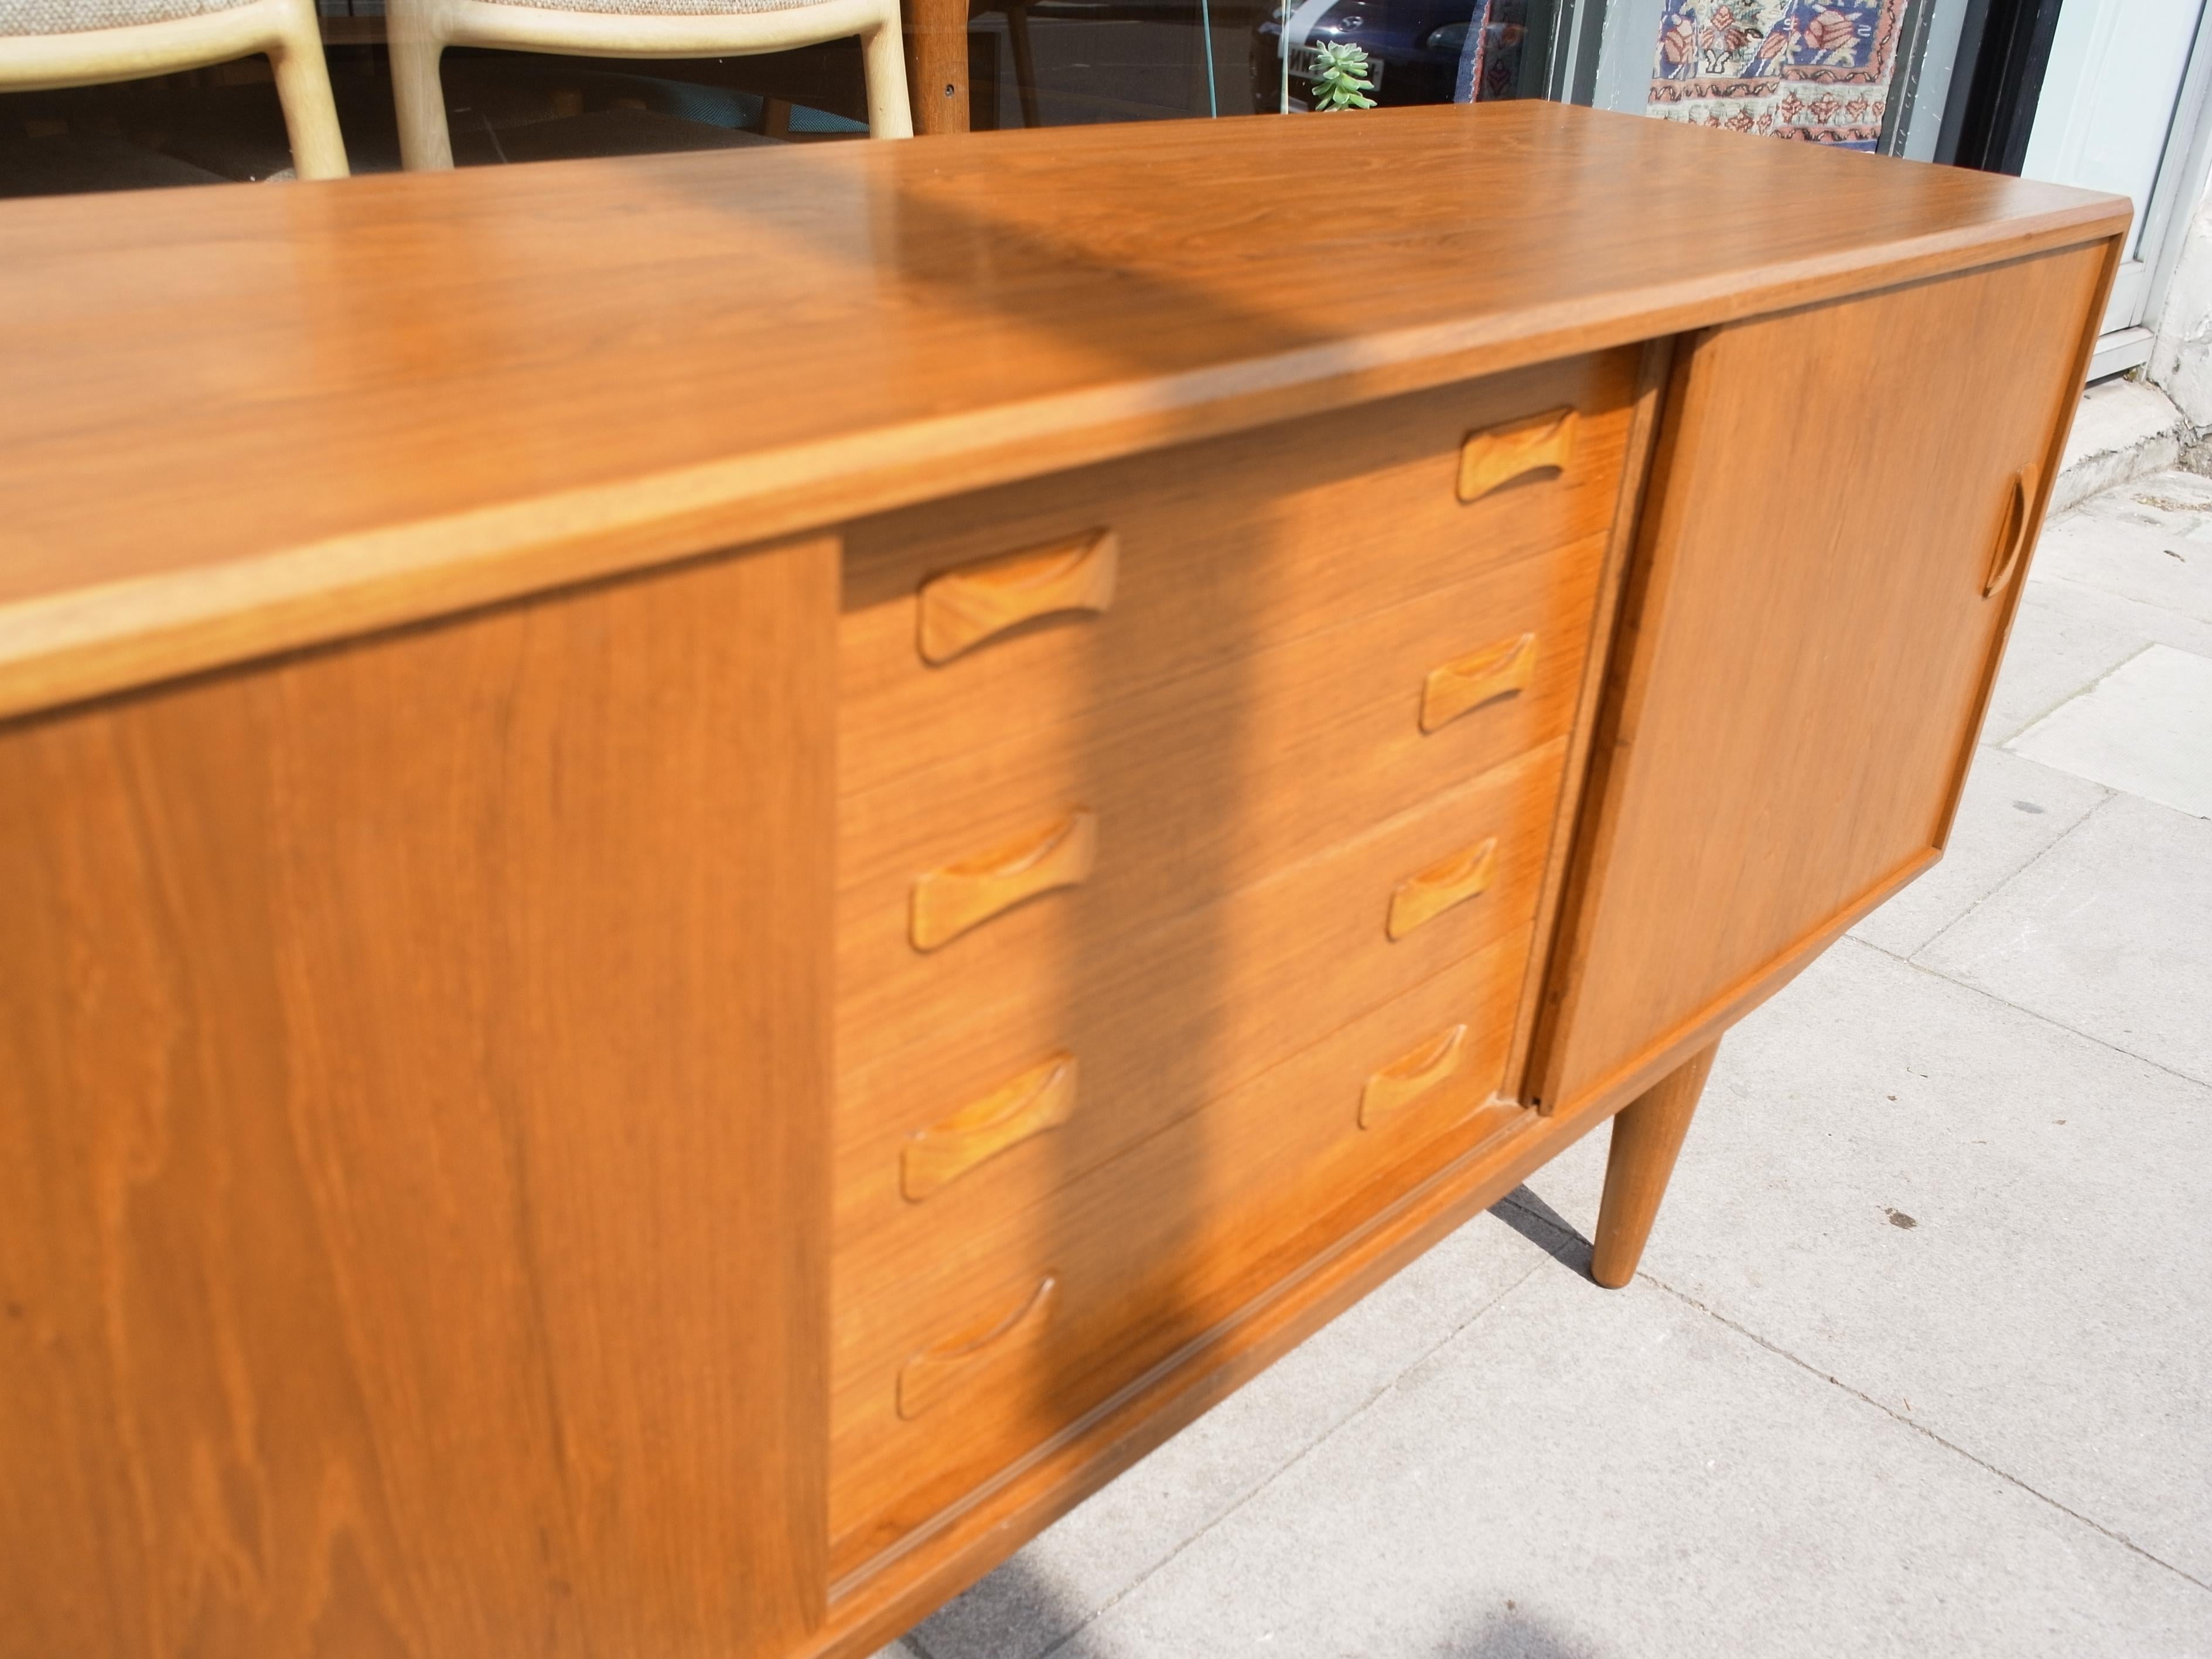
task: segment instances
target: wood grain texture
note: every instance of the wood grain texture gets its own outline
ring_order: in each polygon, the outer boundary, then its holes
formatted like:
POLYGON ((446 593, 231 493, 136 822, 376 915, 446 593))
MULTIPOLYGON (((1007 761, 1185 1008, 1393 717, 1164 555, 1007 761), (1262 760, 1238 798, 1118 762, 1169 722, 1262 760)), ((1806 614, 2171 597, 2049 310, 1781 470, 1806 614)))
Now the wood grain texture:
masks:
MULTIPOLYGON (((1279 1344, 1381 1260, 1406 1260, 1413 1240, 1480 1193, 1492 1196, 1620 1104, 1626 1077, 1553 1105, 1552 1117, 1492 1106, 1424 1141, 1419 1155, 1386 1173, 1353 1174, 1340 1167, 1306 1193, 1307 1229, 1286 1234, 1243 1220, 1231 1188, 1239 1170, 1297 1169, 1227 1127, 1230 1103, 1290 1077, 1286 1066, 1131 1151, 1119 1179, 1112 1170, 1058 1192, 1017 1161, 1005 1172, 1024 1178, 1029 1207, 996 1206, 986 1213, 1010 1251, 1042 1250, 1056 1261, 1074 1217, 1098 1214, 1101 1236, 1127 1246, 1147 1218, 1126 1207, 1129 1192, 1158 1192, 1166 1218, 1150 1218, 1175 1245, 1158 1291, 1139 1304, 1168 1321, 1099 1336, 1069 1370, 1034 1373, 988 1402, 988 1433, 961 1442, 963 1462, 880 1464, 873 1484, 842 1449, 831 1501, 840 1520, 833 1605, 857 1655, 929 1597, 969 1578, 1067 1502, 1071 1480, 1086 1488, 1108 1477, 1279 1344), (1209 1248, 1208 1218, 1221 1214, 1263 1254, 1223 1282, 1208 1279, 1208 1270, 1231 1271, 1239 1246, 1209 1248), (929 1479, 898 1496, 885 1468, 929 1479)), ((1466 1005, 1458 998, 1426 1009, 1425 1024, 1396 1025, 1389 1040, 1362 1042, 1363 1056, 1410 1053, 1466 1005)), ((2045 437, 2055 451, 2082 360, 2061 343, 2045 380, 2057 417, 2045 437)), ((1317 1121, 1319 1108, 1283 1109, 1324 1092, 1308 1085, 1269 1092, 1270 1122, 1317 1121)), ((1807 344, 1816 377, 1850 388, 1857 358, 1832 359, 1817 333, 1807 344)), ((1425 987, 1326 1040, 1343 1064, 1355 1029, 1408 1014, 1425 987)), ((1994 511, 1966 574, 1979 590, 2006 532, 1994 511)), ((1648 428, 1668 355, 1662 346, 1647 356, 1638 418, 1648 428)), ((1703 1046, 1677 1033, 1647 1052, 1646 1066, 1678 1068, 1703 1046)), ((1935 769, 1937 841, 1955 803, 1956 756, 1935 769)), ((2100 278, 2058 330, 2074 327, 2083 351, 2103 295, 2100 278)), ((1564 879, 1574 838, 1562 834, 1547 854, 1545 885, 1564 879)), ((1696 919, 1703 937, 1726 937, 1733 917, 1722 902, 1696 919)), ((1601 598, 1590 625, 1602 653, 1611 637, 1610 608, 1601 598)), ((1622 478, 1623 527, 1631 523, 1641 478, 1622 478)), ((1971 728, 1986 696, 1987 679, 1967 696, 1964 724, 1971 728)), ((1619 661, 1632 662, 1642 616, 1623 631, 1619 661)), ((1142 1250, 1110 1258, 1131 1273, 1152 1273, 1142 1250)), ((1921 866, 1911 860, 1875 884, 1878 896, 1921 866)), ((986 1260, 965 1233, 951 1261, 986 1260)), ((1516 1024, 1517 1046, 1540 1002, 1530 998, 1516 1024)), ((1790 362, 1791 347, 1778 339, 1768 368, 1790 362)), ((1887 464, 1871 452, 1860 465, 1863 476, 1887 464)), ((2110 248, 2089 251, 2108 278, 2110 248)), ((1429 1109, 1419 1098, 1406 1109, 1409 1124, 1429 1109)), ((841 1447, 853 1423, 840 1407, 841 1447)), ((841 1356, 854 1328, 840 1323, 841 1356)), ((1976 337, 1954 332, 1951 349, 1976 337)), ((1388 1117, 1371 1134, 1395 1131, 1388 1117)))
MULTIPOLYGON (((961 1054, 975 1010, 1013 986, 1048 1000, 1071 963, 1120 964, 1130 941, 1364 832, 1568 732, 1632 416, 1636 362, 1623 353, 1530 376, 1391 401, 1355 420, 1316 416, 1261 438, 1229 440, 1077 474, 1063 502, 1032 504, 1030 486, 864 528, 847 574, 841 841, 841 1061, 849 1070, 868 1069, 903 1044, 961 1054), (1111 612, 1006 636, 935 670, 917 662, 911 630, 915 577, 969 546, 1039 545, 1044 512, 1103 518, 1110 509, 1124 556, 1111 612), (1097 812, 1103 857, 1091 877, 956 942, 945 965, 913 952, 912 874, 966 860, 976 846, 1020 845, 1077 802, 1097 812), (1520 513, 1453 501, 1451 469, 1468 412, 1554 406, 1563 391, 1587 409, 1587 441, 1567 476, 1519 492, 1520 513), (1415 720, 1421 673, 1439 659, 1502 627, 1552 641, 1527 690, 1425 737, 1415 720)), ((1549 831, 1516 805, 1512 817, 1467 827, 1515 836, 1514 860, 1549 831)), ((1389 872, 1369 902, 1378 921, 1390 886, 1467 842, 1462 835, 1389 872)), ((1017 1042, 951 1104, 972 1097, 1042 1049, 1017 1042)), ((1316 899, 1341 914, 1343 894, 1316 899)))
POLYGON ((1940 846, 2021 574, 2121 215, 2108 199, 1528 106, 1088 133, 608 164, 161 202, 14 204, 0 288, 0 710, 57 709, 0 728, 0 1508, 1 1656, 587 1655, 857 1659, 1188 1413, 1704 1045, 1719 1021, 1940 846), (1026 620, 930 666, 915 597, 933 575, 1109 526, 1121 551, 1111 609, 1026 620), (1068 813, 1099 814, 1095 873, 917 955, 913 880, 1068 813), (1467 434, 1573 408, 1565 460, 1458 501, 1467 434), (1527 684, 1424 734, 1430 672, 1522 634, 1539 645, 1527 684), (1316 175, 1372 201, 1353 241, 1253 237, 1253 202, 1316 175), (1687 343, 1619 645, 1610 619, 1671 329, 1687 343), (1497 836, 1489 888, 1390 939, 1393 891, 1497 836), (854 517, 846 566, 820 542, 545 594, 546 589, 854 517), (943 1131, 957 1184, 913 1202, 906 1154, 943 1131), (1082 1101, 1005 1091, 1066 1055, 1081 1066, 1082 1101), (365 631, 526 595, 534 599, 395 634, 365 631), (70 700, 249 661, 101 703, 70 700))
POLYGON ((1471 503, 1511 483, 1538 475, 1562 471, 1571 458, 1579 420, 1576 410, 1563 407, 1468 434, 1462 447, 1455 494, 1462 503, 1471 503))
POLYGON ((863 1659, 1006 1559, 1019 1546, 1258 1374, 1606 1120, 1586 1108, 1552 1116, 1492 1106, 1419 1144, 1416 1155, 1311 1217, 1306 1228, 1253 1265, 1223 1300, 1227 1310, 1208 1328, 1124 1386, 1064 1422, 1029 1451, 888 1537, 888 1547, 848 1552, 855 1565, 832 1583, 832 1620, 803 1659, 863 1659))
POLYGON ((947 1396, 1019 1358, 1044 1335, 1054 1301, 1057 1281, 1048 1273, 1005 1313, 988 1315, 979 1328, 963 1330, 914 1355, 900 1368, 896 1385, 897 1411, 901 1419, 913 1419, 947 1396))
POLYGON ((986 921, 1037 896, 1083 883, 1091 873, 1097 857, 1097 814, 1080 807, 988 850, 920 875, 912 884, 908 937, 916 951, 933 951, 986 921))
POLYGON ((2032 489, 2028 472, 2025 469, 2014 475, 2006 512, 1993 547, 1989 574, 1981 589, 1985 599, 1994 596, 2009 583, 2021 568, 2032 537, 2030 502, 2036 492, 2032 489))
POLYGON ((908 1200, 922 1200, 994 1155, 1064 1123, 1074 1110, 1078 1097, 1079 1064, 1073 1055, 1062 1051, 915 1136, 901 1151, 901 1190, 908 1200))
MULTIPOLYGON (((1479 576, 1435 596, 1140 696, 1099 720, 976 746, 963 759, 842 802, 838 947, 848 1062, 866 1065, 915 1036, 908 1011, 926 1003, 958 1009, 939 989, 955 974, 972 988, 1026 975, 1080 939, 1096 956, 1318 855, 1467 782, 1564 739, 1571 723, 1601 544, 1594 541, 1496 580, 1479 576), (1411 716, 1415 672, 1488 594, 1559 642, 1537 686, 1434 736, 1422 736, 1411 716), (1066 827, 1078 805, 1096 817, 1097 860, 1077 885, 1059 884, 1073 865, 1024 862, 1066 827), (988 925, 963 934, 951 923, 1004 911, 988 925)), ((1370 891, 1322 897, 1332 908, 1350 902, 1378 939, 1388 894, 1401 880, 1482 834, 1513 832, 1516 862, 1547 841, 1550 825, 1515 812, 1511 819, 1468 821, 1441 844, 1425 841, 1413 862, 1376 875, 1370 891)))
POLYGON ((829 145, 350 179, 320 188, 15 201, 0 207, 0 714, 42 707, 206 666, 1021 477, 2116 233, 2124 202, 1963 170, 1865 165, 1863 158, 1532 101, 1372 112, 1357 120, 1172 123, 970 135, 927 144, 829 145), (1357 237, 1254 236, 1252 210, 1291 178, 1325 179, 1364 203, 1357 237))
POLYGON ((1362 1089, 1358 1118, 1361 1128, 1371 1128, 1443 1085, 1457 1069, 1466 1054, 1468 1027, 1456 1023, 1372 1074, 1362 1089))
POLYGON ((998 634, 1030 621, 1060 613, 1105 611, 1111 605, 1116 581, 1119 546, 1111 530, 1095 530, 1049 544, 939 574, 924 582, 917 597, 917 647, 924 661, 940 665, 998 634))
POLYGON ((1524 929, 1314 1042, 1285 1046, 1282 1060, 1072 1182, 1051 1183, 1034 1159, 1000 1158, 976 1174, 992 1180, 959 1205, 911 1206, 908 1225, 838 1258, 831 1491, 835 1571, 851 1574, 1045 1443, 1098 1404, 1236 1313, 1256 1267, 1279 1276, 1299 1265, 1279 1253, 1328 1212, 1424 1174, 1462 1127, 1480 1121, 1483 1135, 1503 1134, 1534 1113, 1496 1102, 1528 943, 1524 929), (1054 1316, 1018 1358, 992 1368, 917 1424, 896 1410, 899 1375, 915 1352, 1004 1313, 1046 1273, 1058 1281, 1054 1316), (1372 1072, 1456 1023, 1467 1028, 1449 1073, 1362 1128, 1361 1098, 1372 1072))
POLYGON ((1672 338, 1648 341, 1639 355, 1632 422, 1625 435, 1627 459, 1621 476, 1583 657, 1577 714, 1569 738, 1565 780, 1539 894, 1534 940, 1521 1007, 1516 1016, 1506 1094, 1525 1103, 1529 1094, 1529 1059, 1559 943, 1559 923, 1583 811, 1596 732, 1603 710, 1602 691, 1610 662, 1630 559, 1639 524, 1660 425, 1662 392, 1669 380, 1676 344, 1672 338))
MULTIPOLYGON (((1019 1200, 1014 1196, 1069 1183, 1350 1020, 1528 927, 1560 784, 1563 739, 1259 883, 1225 892, 1200 887, 1195 907, 1148 931, 1123 930, 1111 905, 1093 908, 1089 887, 1042 897, 925 958, 896 1000, 847 963, 841 967, 836 1182, 839 1273, 864 1258, 892 1264, 932 1249, 945 1229, 1019 1200), (1009 1076, 1061 1051, 1076 1055, 1083 1072, 1083 1106, 1052 1134, 1014 1144, 963 1178, 953 1217, 906 1200, 899 1188, 901 1159, 910 1138, 1002 1086, 1009 1076), (1461 845, 1470 823, 1493 830, 1500 842, 1497 873, 1480 902, 1454 907, 1401 940, 1388 939, 1383 921, 1391 885, 1402 873, 1461 845)), ((1359 1079, 1399 1051, 1365 1055, 1359 1079)), ((1407 1035, 1408 1045, 1447 1020, 1407 1035)))
POLYGON ((1401 939, 1425 922, 1486 890, 1496 872, 1498 843, 1493 836, 1425 867, 1400 883, 1391 895, 1386 921, 1386 933, 1393 939, 1401 939))
MULTIPOLYGON (((1317 637, 1422 600, 1436 613, 1431 658, 1411 665, 1414 684, 1401 683, 1395 657, 1325 656, 1332 694, 1362 709, 1387 696, 1390 732, 1403 738, 1419 672, 1495 638, 1502 627, 1550 633, 1559 612, 1529 596, 1558 592, 1571 578, 1547 557, 1604 535, 1613 522, 1637 386, 1638 353, 1622 350, 1508 374, 1098 466, 872 519, 848 529, 841 787, 856 794, 1032 734, 1066 752, 1084 728, 1156 727, 1171 708, 1220 728, 1213 742, 1262 747, 1242 677, 1256 654, 1325 645, 1317 637), (915 651, 914 593, 938 574, 1024 548, 1067 543, 1110 522, 1120 550, 1111 612, 1050 620, 997 637, 939 670, 924 665, 915 651), (1585 436, 1568 471, 1540 486, 1463 507, 1452 496, 1455 447, 1467 423, 1564 404, 1579 409, 1585 436)), ((1482 727, 1525 738, 1537 728, 1501 708, 1482 727)), ((1318 695, 1305 702, 1304 726, 1327 731, 1337 718, 1318 695)), ((1210 754, 1192 752, 1189 765, 1216 778, 1250 770, 1257 756, 1209 772, 1210 754)))
POLYGON ((1709 1044, 1698 1051, 1613 1116, 1600 1216, 1594 1236, 1590 1276, 1601 1286, 1620 1289, 1632 1279, 1648 1240, 1669 1179, 1717 1054, 1718 1043, 1709 1044))
POLYGON ((1553 1108, 1642 1073, 1724 1008, 1738 1013, 1939 852, 2009 618, 2012 593, 1984 593, 2023 471, 2047 477, 2070 412, 2081 320, 2105 275, 2106 246, 2055 254, 1711 332, 1681 358, 1616 666, 1565 920, 1561 969, 1550 981, 1534 1096, 1553 1108), (1829 434, 1809 453, 1797 413, 1812 404, 1884 410, 1880 423, 1829 434), (1732 485, 1748 468, 1791 477, 1791 487, 1759 514, 1741 512, 1732 485), (2007 341, 1978 374, 1958 371, 1957 341, 2007 341))
POLYGON ((970 128, 969 43, 969 0, 903 0, 904 35, 915 125, 919 133, 933 136, 965 134, 970 128))
MULTIPOLYGON (((1536 890, 1551 854, 1551 823, 1633 430, 1649 431, 1648 354, 1620 353, 1137 460, 1004 490, 855 527, 847 580, 846 906, 836 1273, 839 1328, 832 1510, 839 1572, 856 1573, 1063 1427, 1068 1413, 1234 1309, 1205 1287, 1239 1281, 1283 1240, 1488 1105, 1513 1040, 1536 890), (1018 912, 906 973, 868 942, 917 831, 1017 812, 1049 781, 1122 817, 1093 882, 1018 912), (1110 512, 1125 553, 1111 614, 1003 637, 933 673, 915 668, 910 571, 945 568, 967 549, 1079 530, 1110 512), (1080 1054, 1085 1103, 1062 1126, 975 1169, 947 1208, 896 1202, 888 1160, 933 1099, 972 1099, 1024 1054, 1080 1054), (1045 1271, 1066 1287, 1054 1334, 924 1441, 894 1428, 895 1369, 937 1322, 1006 1301, 1045 1271), (1471 423, 1561 407, 1560 391, 1581 413, 1583 439, 1563 473, 1465 507, 1453 493, 1460 441, 1471 423), (1515 623, 1550 643, 1526 690, 1431 736, 1419 730, 1419 690, 1428 667, 1515 623), (1449 906, 1403 942, 1390 942, 1387 902, 1407 874, 1460 860, 1475 828, 1499 838, 1483 904, 1449 906), (1458 1026, 1449 1064, 1361 1116, 1375 1072, 1458 1026), (1011 726, 1012 736, 914 769, 914 745, 1011 726), (1469 787, 1454 780, 1520 753, 1469 787)), ((1489 1133, 1522 1115, 1498 1107, 1489 1133)))
POLYGON ((827 1091, 836 546, 819 542, 722 559, 0 729, 0 1652, 11 1659, 283 1659, 782 1655, 805 1640, 823 1613, 827 1124, 797 1103, 827 1091))
POLYGON ((1496 699, 1525 690, 1534 677, 1540 642, 1534 634, 1523 633, 1449 661, 1431 671, 1424 679, 1419 722, 1423 732, 1436 731, 1462 715, 1496 699))

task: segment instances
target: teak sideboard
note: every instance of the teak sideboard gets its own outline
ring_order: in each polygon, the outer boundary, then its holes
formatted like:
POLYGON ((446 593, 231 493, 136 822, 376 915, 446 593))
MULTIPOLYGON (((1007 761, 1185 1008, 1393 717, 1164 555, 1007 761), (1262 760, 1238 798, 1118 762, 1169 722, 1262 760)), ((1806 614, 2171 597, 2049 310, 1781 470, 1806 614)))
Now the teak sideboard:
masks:
POLYGON ((1721 1033, 1940 853, 2128 222, 2119 199, 1541 104, 1014 134, 8 204, 0 217, 0 1654, 7 1658, 813 1659, 866 1654, 1600 1121, 1616 1123, 1595 1274, 1630 1275, 1721 1033))

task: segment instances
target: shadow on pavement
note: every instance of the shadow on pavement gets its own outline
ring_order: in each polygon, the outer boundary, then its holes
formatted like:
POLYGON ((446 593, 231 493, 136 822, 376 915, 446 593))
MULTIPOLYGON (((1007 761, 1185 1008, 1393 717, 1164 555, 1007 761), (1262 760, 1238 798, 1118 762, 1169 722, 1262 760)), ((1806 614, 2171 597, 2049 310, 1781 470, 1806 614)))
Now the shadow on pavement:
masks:
POLYGON ((1538 1247, 1580 1274, 1588 1275, 1592 1255, 1591 1244, 1582 1234, 1524 1184, 1516 1188, 1494 1205, 1490 1212, 1538 1247))
POLYGON ((1511 1610, 1489 1616, 1480 1626, 1432 1650, 1442 1659, 1598 1659, 1600 1650, 1551 1629, 1540 1619, 1525 1612, 1511 1610))

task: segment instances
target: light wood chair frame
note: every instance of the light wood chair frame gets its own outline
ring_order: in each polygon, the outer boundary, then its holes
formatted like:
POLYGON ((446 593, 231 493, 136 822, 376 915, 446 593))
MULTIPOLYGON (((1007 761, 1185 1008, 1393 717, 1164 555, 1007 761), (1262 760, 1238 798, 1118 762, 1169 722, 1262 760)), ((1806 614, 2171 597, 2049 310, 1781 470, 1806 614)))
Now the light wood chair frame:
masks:
POLYGON ((912 128, 897 0, 822 0, 770 11, 648 15, 578 11, 475 0, 388 0, 387 30, 403 165, 411 170, 450 168, 453 161, 439 61, 447 46, 465 46, 594 57, 668 58, 756 55, 856 35, 862 42, 870 131, 875 137, 910 137, 912 128))
POLYGON ((264 53, 270 58, 297 177, 308 179, 347 177, 349 167, 333 100, 313 0, 248 0, 248 3, 182 18, 58 33, 0 36, 0 91, 33 91, 141 79, 264 53))

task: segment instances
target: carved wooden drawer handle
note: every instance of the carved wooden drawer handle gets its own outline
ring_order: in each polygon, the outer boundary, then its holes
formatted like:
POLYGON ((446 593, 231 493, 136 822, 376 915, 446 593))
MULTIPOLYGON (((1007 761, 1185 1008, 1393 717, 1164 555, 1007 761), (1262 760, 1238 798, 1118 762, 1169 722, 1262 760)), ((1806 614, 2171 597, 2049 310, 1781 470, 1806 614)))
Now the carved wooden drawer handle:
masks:
POLYGON ((1393 892, 1387 919, 1387 936, 1395 940, 1450 908, 1484 891, 1489 886, 1495 870, 1498 840, 1492 836, 1435 863, 1401 882, 1393 892))
POLYGON ((1079 809, 1043 830, 981 855, 922 875, 912 889, 911 941, 921 951, 934 950, 983 921, 1038 893, 1081 883, 1092 871, 1096 856, 1096 814, 1079 809))
POLYGON ((1577 410, 1569 406, 1472 434, 1463 440, 1456 491, 1459 501, 1469 504, 1517 478, 1541 470, 1564 471, 1571 458, 1579 417, 1577 410))
POLYGON ((919 594, 919 650, 925 661, 944 663, 989 637, 1030 619, 1062 611, 1108 610, 1114 597, 1118 562, 1118 539, 1109 529, 1098 531, 944 573, 923 583, 919 594))
POLYGON ((1358 1121, 1364 1129, 1403 1108, 1449 1078, 1461 1063, 1468 1027, 1462 1024, 1455 1024, 1410 1053, 1371 1075, 1364 1087, 1358 1121))
POLYGON ((1072 1113, 1076 1097, 1077 1060, 1063 1051, 915 1136, 902 1150, 901 1188, 907 1199, 918 1201, 1000 1152, 1066 1121, 1072 1113))
POLYGON ((2028 483, 2027 472, 2015 473, 2012 480, 2006 513, 1982 593, 1984 598, 1992 597, 2006 586, 2016 573, 2029 539, 2028 483))
POLYGON ((900 1418, 912 1419, 931 1407, 966 1375, 979 1366, 1019 1352, 1033 1346, 1048 1323, 1057 1287, 1057 1279, 1047 1273, 1018 1306, 977 1334, 965 1331, 908 1358, 900 1369, 896 1386, 896 1407, 900 1418))
POLYGON ((1501 644, 1492 645, 1431 671, 1425 682, 1419 721, 1423 732, 1432 732, 1483 703, 1525 690, 1531 683, 1537 656, 1536 635, 1528 632, 1501 644))

